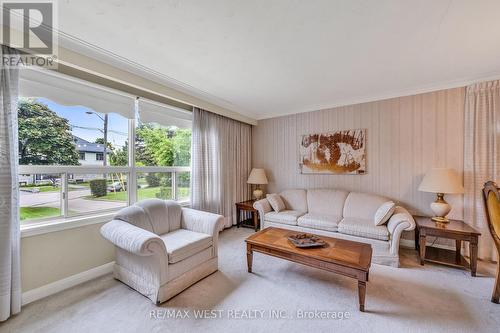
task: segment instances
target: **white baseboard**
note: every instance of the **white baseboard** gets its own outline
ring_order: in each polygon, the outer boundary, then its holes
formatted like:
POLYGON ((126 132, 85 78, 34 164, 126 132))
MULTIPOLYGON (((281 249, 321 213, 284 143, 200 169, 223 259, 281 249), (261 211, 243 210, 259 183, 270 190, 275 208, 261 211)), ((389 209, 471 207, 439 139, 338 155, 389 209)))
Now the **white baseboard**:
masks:
POLYGON ((57 293, 64 290, 75 286, 93 279, 107 274, 113 272, 114 261, 106 264, 91 269, 68 277, 43 286, 27 291, 22 294, 22 306, 27 304, 38 300, 57 293))

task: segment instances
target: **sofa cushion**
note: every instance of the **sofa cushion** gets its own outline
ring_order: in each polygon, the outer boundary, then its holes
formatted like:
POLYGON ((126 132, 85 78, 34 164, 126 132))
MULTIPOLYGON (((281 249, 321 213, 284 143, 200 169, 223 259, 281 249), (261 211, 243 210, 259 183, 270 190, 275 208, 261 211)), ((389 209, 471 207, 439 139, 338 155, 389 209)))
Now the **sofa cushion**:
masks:
POLYGON ((297 218, 303 215, 305 213, 301 212, 292 210, 283 210, 285 211, 277 212, 273 211, 265 214, 264 217, 266 221, 279 223, 291 225, 297 225, 297 218))
POLYGON ((305 213, 308 211, 307 204, 306 190, 300 189, 294 189, 290 190, 286 190, 280 193, 280 195, 284 202, 287 210, 293 210, 305 213))
POLYGON ((345 218, 338 224, 338 232, 344 234, 361 237, 389 241, 389 233, 388 229, 385 225, 377 226, 373 224, 373 219, 346 218, 345 218))
POLYGON ((378 208, 375 214, 374 219, 374 224, 378 226, 383 224, 387 222, 392 215, 395 209, 395 203, 392 201, 387 201, 378 208))
POLYGON ((266 198, 273 209, 274 211, 279 212, 285 210, 286 208, 285 204, 281 198, 280 195, 276 194, 268 194, 267 193, 266 198))
POLYGON ((213 239, 211 235, 196 232, 184 229, 179 229, 160 236, 164 243, 167 250, 169 263, 175 263, 187 258, 213 245, 213 239))
POLYGON ((340 190, 328 189, 312 189, 307 191, 307 212, 322 215, 342 216, 344 204, 349 192, 340 190))
POLYGON ((375 214, 379 207, 386 202, 390 200, 382 196, 372 194, 355 192, 350 192, 346 199, 343 211, 343 217, 362 219, 366 219, 372 221, 372 225, 373 223, 375 214))
POLYGON ((338 228, 338 224, 341 220, 343 218, 339 216, 329 215, 325 215, 310 213, 308 213, 298 218, 297 223, 300 226, 310 228, 323 230, 335 232, 338 228))

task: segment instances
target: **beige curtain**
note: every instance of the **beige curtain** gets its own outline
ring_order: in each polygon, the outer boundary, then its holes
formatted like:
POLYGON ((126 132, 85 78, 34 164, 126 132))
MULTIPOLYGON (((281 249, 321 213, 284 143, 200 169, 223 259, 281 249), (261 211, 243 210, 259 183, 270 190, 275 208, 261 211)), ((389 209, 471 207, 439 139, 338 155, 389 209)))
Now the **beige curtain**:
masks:
POLYGON ((465 139, 464 162, 464 184, 465 188, 464 205, 465 220, 482 233, 479 243, 479 258, 490 260, 497 260, 493 242, 488 229, 482 198, 482 189, 485 182, 489 180, 500 181, 500 81, 496 80, 467 86, 465 112, 465 139))
MULTIPOLYGON (((21 304, 20 255, 20 232, 19 209, 19 193, 17 176, 18 162, 17 104, 19 84, 19 68, 5 67, 2 62, 0 69, 0 322, 4 321, 14 314, 20 312, 21 304)), ((2 45, 0 49, 0 61, 4 56, 11 57, 19 57, 17 51, 2 45)))
POLYGON ((198 108, 194 108, 193 115, 192 149, 191 164, 192 171, 191 186, 191 203, 193 208, 220 214, 225 217, 225 227, 231 227, 236 221, 235 203, 250 199, 251 195, 250 188, 246 182, 248 176, 251 170, 251 125, 227 118, 198 108))

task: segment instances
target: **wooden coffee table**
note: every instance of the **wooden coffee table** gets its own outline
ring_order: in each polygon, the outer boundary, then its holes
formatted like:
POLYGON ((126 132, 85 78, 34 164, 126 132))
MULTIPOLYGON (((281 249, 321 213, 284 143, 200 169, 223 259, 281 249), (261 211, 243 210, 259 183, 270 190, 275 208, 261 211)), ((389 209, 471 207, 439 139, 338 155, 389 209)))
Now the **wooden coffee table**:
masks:
POLYGON ((247 247, 247 258, 248 272, 252 272, 253 251, 295 262, 353 278, 358 280, 358 287, 359 307, 360 311, 364 311, 366 289, 366 285, 369 275, 369 269, 371 264, 372 250, 371 245, 357 242, 321 236, 318 236, 328 244, 324 247, 312 248, 297 248, 288 241, 287 237, 300 232, 271 227, 269 227, 254 234, 246 239, 247 247))

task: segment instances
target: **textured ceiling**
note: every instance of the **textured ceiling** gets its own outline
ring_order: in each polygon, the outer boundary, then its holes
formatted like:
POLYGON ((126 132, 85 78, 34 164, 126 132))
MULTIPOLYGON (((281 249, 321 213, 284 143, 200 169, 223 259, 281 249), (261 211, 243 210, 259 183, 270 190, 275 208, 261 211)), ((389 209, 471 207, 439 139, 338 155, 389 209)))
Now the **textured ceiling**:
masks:
POLYGON ((59 2, 59 30, 160 73, 165 79, 176 83, 225 107, 254 118, 263 118, 453 86, 476 80, 500 75, 500 1, 450 1, 438 0, 412 1, 390 0, 306 1, 280 0, 244 1, 227 0, 195 1, 128 1, 67 0, 59 2))

